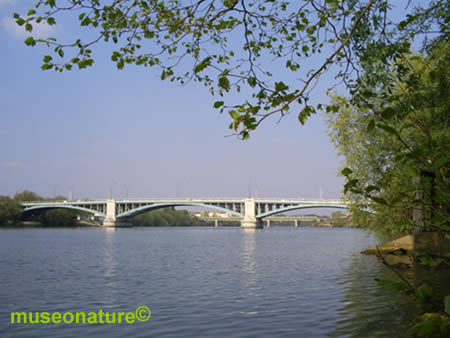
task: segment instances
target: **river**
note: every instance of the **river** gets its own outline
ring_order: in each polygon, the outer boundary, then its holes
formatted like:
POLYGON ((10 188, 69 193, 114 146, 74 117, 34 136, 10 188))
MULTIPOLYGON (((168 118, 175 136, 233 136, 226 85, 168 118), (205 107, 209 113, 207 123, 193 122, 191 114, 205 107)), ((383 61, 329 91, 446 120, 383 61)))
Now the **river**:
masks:
POLYGON ((420 311, 419 305, 413 300, 397 293, 380 289, 374 279, 396 279, 392 272, 377 262, 375 257, 360 255, 360 251, 380 242, 374 235, 364 230, 343 228, 273 227, 255 231, 246 231, 239 228, 224 228, 179 227, 175 228, 143 228, 109 229, 96 228, 56 229, 32 228, 0 230, 0 337, 210 337, 214 336, 235 337, 406 337, 409 323, 420 311), (73 312, 134 312, 139 306, 147 306, 151 311, 151 316, 147 321, 117 324, 49 324, 11 323, 11 312, 73 312))

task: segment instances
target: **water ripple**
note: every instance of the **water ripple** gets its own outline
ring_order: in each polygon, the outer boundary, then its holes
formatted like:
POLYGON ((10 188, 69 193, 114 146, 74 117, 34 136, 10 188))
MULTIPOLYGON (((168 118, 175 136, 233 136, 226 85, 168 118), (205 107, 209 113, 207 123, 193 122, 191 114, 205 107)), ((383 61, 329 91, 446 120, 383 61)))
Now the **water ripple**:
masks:
POLYGON ((99 337, 202 337, 221 336, 244 337, 324 337, 372 337, 405 336, 408 323, 418 311, 417 304, 396 294, 380 290, 373 279, 392 276, 372 258, 360 255, 359 251, 376 243, 376 239, 362 230, 350 229, 274 228, 246 233, 237 228, 218 229, 208 228, 140 228, 105 231, 101 229, 32 229, 25 231, 0 231, 0 291, 0 337, 60 337, 94 336, 99 337), (148 306, 152 312, 150 320, 144 323, 106 325, 45 324, 8 325, 11 311, 88 312, 102 310, 112 312, 133 312, 141 305, 148 306), (388 317, 385 313, 397 313, 388 317))

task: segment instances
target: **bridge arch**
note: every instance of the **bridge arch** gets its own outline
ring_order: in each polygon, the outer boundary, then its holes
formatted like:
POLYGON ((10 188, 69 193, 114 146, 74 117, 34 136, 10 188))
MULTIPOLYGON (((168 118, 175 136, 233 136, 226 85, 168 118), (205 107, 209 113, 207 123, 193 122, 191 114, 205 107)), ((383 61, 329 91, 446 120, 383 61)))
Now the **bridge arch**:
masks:
POLYGON ((271 216, 280 213, 288 211, 302 209, 323 208, 345 209, 349 209, 347 205, 341 205, 319 204, 310 204, 308 205, 295 205, 287 207, 276 209, 256 215, 257 218, 262 218, 271 216))
POLYGON ((69 209, 86 212, 92 214, 96 216, 100 216, 105 217, 106 215, 107 214, 94 210, 77 206, 67 205, 62 204, 60 205, 43 205, 27 207, 24 208, 23 211, 24 214, 32 211, 48 209, 48 210, 55 209, 69 209))
POLYGON ((203 207, 208 209, 212 209, 220 211, 229 213, 237 217, 243 217, 244 215, 233 210, 213 205, 203 203, 187 202, 181 202, 179 203, 158 203, 147 205, 130 210, 116 215, 117 218, 125 218, 134 217, 147 212, 159 209, 171 207, 185 206, 198 207, 203 207))

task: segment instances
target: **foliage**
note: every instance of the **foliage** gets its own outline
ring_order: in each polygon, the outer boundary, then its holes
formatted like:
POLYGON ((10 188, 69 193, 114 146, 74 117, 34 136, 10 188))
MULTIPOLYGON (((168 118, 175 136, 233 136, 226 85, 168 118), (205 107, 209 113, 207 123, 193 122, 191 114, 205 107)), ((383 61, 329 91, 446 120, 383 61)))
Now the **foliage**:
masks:
POLYGON ((440 42, 433 45, 427 56, 413 55, 404 58, 389 75, 391 79, 388 83, 378 82, 372 86, 366 85, 371 92, 372 99, 354 97, 350 99, 335 96, 334 101, 340 106, 336 114, 328 114, 330 134, 340 153, 344 158, 347 168, 341 172, 347 179, 345 190, 349 199, 355 202, 354 208, 364 209, 362 203, 370 199, 373 203, 369 206, 375 213, 370 226, 392 230, 411 231, 420 224, 422 230, 450 230, 450 174, 449 170, 450 158, 450 104, 448 100, 450 89, 450 45, 446 42, 440 42))
MULTIPOLYGON (((51 209, 53 210, 38 211, 35 213, 23 216, 24 217, 31 218, 32 220, 41 222, 45 226, 74 226, 80 224, 76 218, 76 214, 80 213, 72 211, 74 210, 63 209, 51 209)), ((58 195, 52 198, 46 198, 39 195, 37 193, 26 190, 22 191, 24 192, 16 193, 14 197, 14 201, 19 208, 19 213, 16 218, 16 222, 22 215, 22 209, 20 206, 20 202, 37 201, 60 201, 67 200, 66 196, 58 195)))
POLYGON ((74 226, 78 225, 78 220, 77 222, 75 211, 71 210, 61 209, 55 209, 51 210, 48 210, 40 216, 40 220, 44 226, 56 227, 67 226, 74 226))
POLYGON ((443 304, 435 304, 430 300, 433 294, 433 290, 428 284, 422 284, 415 288, 408 283, 402 282, 395 282, 388 280, 377 280, 378 284, 382 287, 388 290, 394 290, 403 292, 407 295, 411 295, 418 299, 423 305, 432 305, 435 312, 426 312, 416 318, 410 329, 411 332, 418 336, 428 336, 436 335, 447 336, 450 332, 450 295, 444 297, 444 301, 443 304))
POLYGON ((193 217, 185 210, 175 210, 175 208, 165 208, 156 210, 137 216, 132 219, 133 226, 189 226, 204 225, 204 222, 195 217, 193 217))
MULTIPOLYGON (((334 86, 342 80, 353 95, 367 96, 359 77, 367 73, 381 75, 408 49, 416 36, 445 35, 448 31, 449 6, 446 0, 429 0, 424 7, 407 5, 404 20, 390 19, 392 0, 325 0, 284 1, 280 0, 141 0, 118 0, 109 2, 97 0, 68 0, 63 4, 54 0, 40 0, 24 15, 13 13, 17 23, 31 33, 36 23, 54 25, 67 15, 69 19, 76 19, 86 35, 67 42, 60 42, 53 38, 36 39, 31 35, 24 41, 28 46, 43 44, 53 49, 54 55, 44 55, 42 69, 71 70, 74 66, 83 69, 94 65, 93 48, 100 43, 110 43, 115 47, 110 59, 121 69, 130 64, 161 68, 161 78, 182 83, 197 81, 205 85, 211 94, 222 96, 244 89, 252 95, 242 95, 240 103, 232 104, 225 98, 214 103, 214 108, 229 112, 233 121, 229 127, 245 139, 269 116, 282 116, 295 109, 298 113, 298 119, 303 124, 312 113, 322 108, 322 104, 314 105, 309 103, 311 93, 320 77, 334 65, 338 71, 334 86), (293 82, 285 80, 290 72, 294 72, 297 79, 293 82), (311 67, 311 60, 317 65, 311 67)), ((328 106, 327 110, 335 110, 336 106, 328 106)))
POLYGON ((350 225, 348 223, 345 219, 345 215, 343 215, 340 211, 336 211, 331 213, 331 223, 333 227, 345 227, 350 225))
MULTIPOLYGON (((406 232, 419 231, 450 231, 450 171, 450 103, 447 96, 450 91, 450 45, 446 39, 438 38, 433 41, 425 51, 426 55, 403 54, 391 67, 390 72, 378 73, 367 73, 358 79, 366 95, 354 95, 349 98, 333 97, 340 109, 328 116, 332 137, 347 166, 341 173, 348 179, 344 189, 349 199, 354 202, 351 208, 353 219, 367 226, 386 230, 406 232), (371 201, 369 211, 366 202, 371 201), (375 212, 369 216, 368 211, 375 212)), ((397 272, 403 282, 379 281, 380 285, 389 289, 402 291, 415 297, 435 311, 425 313, 416 320, 410 331, 420 336, 437 334, 446 336, 450 331, 450 318, 447 309, 448 295, 443 303, 435 304, 431 298, 433 291, 428 285, 412 286, 397 272)), ((422 257, 421 262, 432 268, 448 262, 443 257, 422 257)))
POLYGON ((43 197, 33 192, 26 190, 22 191, 24 192, 17 193, 15 194, 14 199, 18 201, 24 202, 31 201, 37 201, 46 200, 43 197))
POLYGON ((12 199, 8 196, 0 196, 0 226, 4 226, 8 225, 13 224, 17 221, 22 211, 19 202, 13 199, 12 199))
MULTIPOLYGON (((426 312, 416 318, 410 328, 411 332, 418 336, 447 336, 450 332, 450 295, 445 296, 442 302, 436 302, 434 295, 434 289, 426 283, 421 283, 417 286, 413 286, 399 271, 387 262, 379 251, 377 256, 383 264, 393 271, 400 279, 402 281, 396 282, 389 280, 384 280, 376 279, 380 287, 389 290, 393 290, 402 292, 407 295, 414 297, 421 302, 422 306, 434 312, 426 312)), ((423 263, 434 268, 437 266, 429 259, 423 263)))

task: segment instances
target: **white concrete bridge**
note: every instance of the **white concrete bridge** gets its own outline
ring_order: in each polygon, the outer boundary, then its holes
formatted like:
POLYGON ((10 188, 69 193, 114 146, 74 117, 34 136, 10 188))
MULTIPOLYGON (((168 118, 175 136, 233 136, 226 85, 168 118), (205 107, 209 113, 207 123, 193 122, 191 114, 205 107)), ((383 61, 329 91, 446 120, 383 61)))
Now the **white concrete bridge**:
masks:
POLYGON ((104 227, 131 226, 130 218, 149 211, 169 207, 201 207, 218 210, 229 213, 234 216, 241 218, 241 228, 262 228, 263 224, 262 219, 269 216, 291 210, 313 208, 334 208, 345 209, 349 206, 348 202, 337 200, 299 200, 277 199, 256 199, 252 198, 240 199, 189 199, 139 200, 118 200, 110 199, 106 200, 84 201, 46 201, 24 202, 21 204, 24 209, 24 213, 28 213, 44 209, 51 209, 62 208, 78 210, 93 214, 102 218, 104 227))

